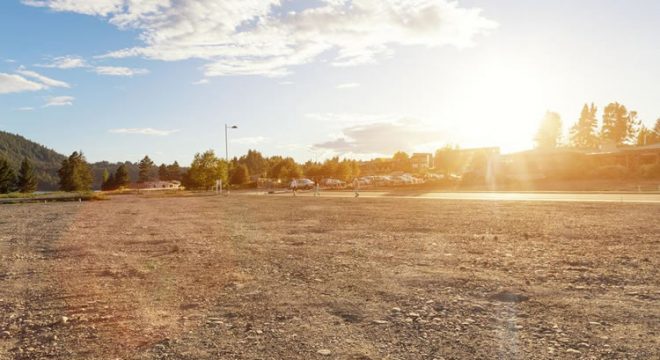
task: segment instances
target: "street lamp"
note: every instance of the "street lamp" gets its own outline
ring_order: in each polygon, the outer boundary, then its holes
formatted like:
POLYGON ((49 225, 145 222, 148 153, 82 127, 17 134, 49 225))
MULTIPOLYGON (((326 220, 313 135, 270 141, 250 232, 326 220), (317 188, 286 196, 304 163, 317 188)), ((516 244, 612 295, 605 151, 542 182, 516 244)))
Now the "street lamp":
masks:
POLYGON ((235 125, 228 126, 230 125, 225 124, 225 144, 226 156, 227 176, 227 194, 228 196, 230 192, 229 181, 229 164, 228 145, 228 129, 235 129, 239 128, 235 125))

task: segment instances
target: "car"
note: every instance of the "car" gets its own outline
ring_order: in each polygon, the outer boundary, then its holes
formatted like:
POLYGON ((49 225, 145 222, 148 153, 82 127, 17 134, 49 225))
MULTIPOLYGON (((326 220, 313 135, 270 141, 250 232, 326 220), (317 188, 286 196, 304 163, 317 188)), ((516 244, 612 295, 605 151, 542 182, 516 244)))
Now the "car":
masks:
POLYGON ((315 185, 315 184, 312 180, 304 178, 300 179, 296 179, 296 181, 297 189, 308 190, 313 189, 315 185))

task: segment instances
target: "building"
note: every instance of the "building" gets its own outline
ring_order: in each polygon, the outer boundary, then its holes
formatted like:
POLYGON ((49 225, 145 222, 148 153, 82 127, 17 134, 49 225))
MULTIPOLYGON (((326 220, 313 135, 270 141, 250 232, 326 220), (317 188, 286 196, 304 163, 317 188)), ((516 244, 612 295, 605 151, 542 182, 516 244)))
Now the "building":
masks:
POLYGON ((411 164, 413 171, 417 171, 426 170, 433 168, 433 155, 430 153, 413 153, 410 159, 411 164))
POLYGON ((177 190, 181 189, 181 182, 174 180, 172 181, 154 181, 146 182, 139 184, 135 186, 141 190, 177 190))

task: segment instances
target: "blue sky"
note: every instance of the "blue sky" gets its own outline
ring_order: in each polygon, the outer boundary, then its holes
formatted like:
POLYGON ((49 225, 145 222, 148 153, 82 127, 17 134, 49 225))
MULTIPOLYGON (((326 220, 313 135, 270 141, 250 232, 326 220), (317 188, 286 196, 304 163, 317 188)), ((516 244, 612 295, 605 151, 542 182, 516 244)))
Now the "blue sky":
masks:
POLYGON ((562 1, 326 0, 195 1, 143 0, 9 0, 0 2, 0 129, 23 135, 66 154, 81 148, 91 161, 137 161, 147 153, 158 162, 189 163, 194 154, 211 148, 224 155, 224 123, 239 125, 230 134, 230 154, 239 155, 254 147, 269 155, 285 154, 302 161, 336 155, 365 158, 397 151, 428 151, 448 143, 470 146, 501 146, 505 152, 531 148, 534 131, 546 111, 558 111, 567 129, 576 119, 584 102, 594 102, 601 108, 615 100, 638 112, 641 120, 649 126, 660 116, 660 41, 660 1, 562 1))

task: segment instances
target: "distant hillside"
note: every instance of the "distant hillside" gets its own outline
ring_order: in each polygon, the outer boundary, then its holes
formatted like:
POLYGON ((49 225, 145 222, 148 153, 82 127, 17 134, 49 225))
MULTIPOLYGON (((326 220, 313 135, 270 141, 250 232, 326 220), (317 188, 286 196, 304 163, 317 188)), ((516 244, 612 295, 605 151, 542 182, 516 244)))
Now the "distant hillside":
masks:
POLYGON ((26 157, 33 163, 39 184, 38 190, 57 190, 59 179, 57 173, 62 161, 65 157, 51 149, 22 137, 22 136, 0 131, 0 155, 6 158, 15 170, 18 170, 21 161, 26 157))
MULTIPOLYGON (((16 172, 17 172, 22 160, 26 157, 33 163, 38 180, 38 190, 43 191, 58 190, 59 186, 59 178, 57 172, 61 166, 62 161, 67 157, 58 153, 53 150, 18 135, 0 131, 0 157, 6 157, 16 172)), ((110 163, 105 161, 94 163, 90 163, 93 175, 93 189, 100 189, 103 176, 103 172, 107 169, 109 173, 114 173, 122 163, 110 163)), ((139 169, 137 163, 132 163, 127 161, 123 163, 126 167, 128 171, 131 182, 137 181, 139 169)), ((184 166, 181 170, 187 170, 184 166)))

